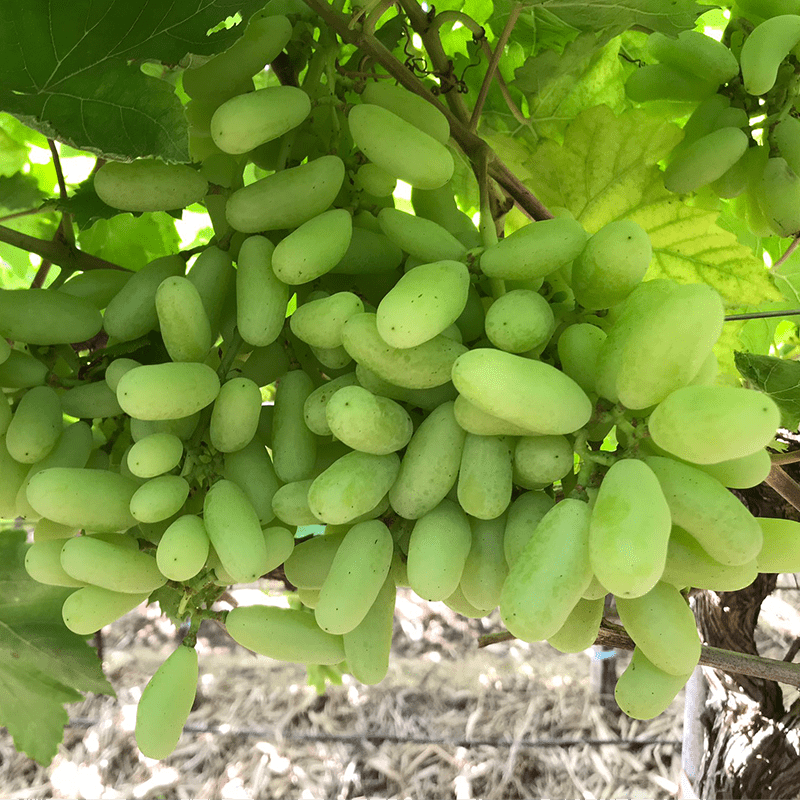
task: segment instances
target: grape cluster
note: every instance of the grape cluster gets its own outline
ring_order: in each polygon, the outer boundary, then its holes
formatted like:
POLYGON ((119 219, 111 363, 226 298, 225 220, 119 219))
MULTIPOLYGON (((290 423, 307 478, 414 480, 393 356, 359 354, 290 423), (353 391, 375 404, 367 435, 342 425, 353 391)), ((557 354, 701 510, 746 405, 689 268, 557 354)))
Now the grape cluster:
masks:
MULTIPOLYGON (((700 642, 684 588, 733 589, 748 585, 760 570, 794 570, 800 555, 794 523, 756 520, 726 488, 753 486, 765 478, 779 411, 769 396, 716 383, 715 345, 724 324, 722 300, 710 287, 644 279, 653 252, 647 234, 631 220, 613 221, 591 235, 569 214, 527 225, 505 238, 485 243, 448 188, 454 167, 447 120, 435 107, 386 82, 371 82, 352 103, 335 153, 314 150, 310 95, 292 85, 253 90, 251 77, 286 46, 292 27, 284 16, 260 16, 231 49, 183 75, 198 169, 149 161, 106 164, 96 172, 95 187, 105 203, 122 210, 168 210, 203 201, 218 234, 188 269, 179 254, 156 259, 134 275, 96 269, 69 279, 57 290, 0 291, 0 470, 0 515, 36 523, 25 567, 41 583, 75 588, 62 607, 68 628, 87 636, 168 586, 183 592, 178 616, 221 618, 237 643, 269 657, 348 672, 367 685, 387 673, 397 586, 472 618, 498 609, 511 634, 527 641, 546 640, 561 651, 581 651, 595 641, 609 592, 637 648, 617 688, 618 703, 631 716, 648 719, 666 708, 699 660, 700 642), (253 581, 280 567, 295 590, 290 608, 256 605, 219 613, 210 608, 228 585, 253 581), (411 183, 413 214, 393 207, 396 180, 411 183), (271 173, 245 186, 241 173, 249 160, 274 164, 271 173), (324 534, 303 535, 309 525, 324 525, 324 534)), ((143 754, 162 759, 174 749, 194 698, 199 666, 191 634, 155 673, 139 704, 136 733, 143 754)))
POLYGON ((731 47, 696 31, 684 31, 675 40, 657 32, 648 36, 647 51, 653 62, 633 71, 626 84, 627 95, 637 102, 677 101, 692 111, 683 127, 684 138, 670 154, 664 175, 666 189, 684 195, 704 189, 720 198, 734 200, 733 209, 755 235, 788 237, 800 234, 800 120, 796 115, 800 87, 795 72, 800 45, 800 3, 777 0, 742 0, 737 7, 725 37, 731 47), (742 42, 742 31, 748 32, 742 42))

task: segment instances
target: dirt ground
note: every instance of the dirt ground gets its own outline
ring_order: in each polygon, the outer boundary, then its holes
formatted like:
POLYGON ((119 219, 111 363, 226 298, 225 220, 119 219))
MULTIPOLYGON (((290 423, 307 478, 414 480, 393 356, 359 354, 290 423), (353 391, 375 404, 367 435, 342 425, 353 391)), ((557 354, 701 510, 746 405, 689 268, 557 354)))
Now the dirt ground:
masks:
MULTIPOLYGON (((358 798, 438 798, 510 800, 517 798, 675 798, 680 770, 683 694, 663 715, 647 723, 630 720, 602 703, 589 684, 591 652, 564 656, 546 645, 509 642, 477 649, 477 636, 501 628, 496 614, 483 620, 465 620, 440 603, 427 604, 405 589, 398 596, 392 659, 388 677, 378 686, 363 686, 346 676, 341 686, 330 686, 322 697, 306 683, 305 668, 255 656, 234 643, 220 628, 206 622, 199 635, 200 677, 197 702, 175 753, 159 763, 140 755, 133 734, 136 703, 149 677, 174 647, 176 631, 153 607, 136 610, 103 632, 104 668, 118 698, 95 696, 69 707, 71 723, 53 764, 44 768, 14 751, 9 734, 0 728, 0 796, 10 799, 35 798, 164 798, 351 800, 358 798), (639 740, 642 744, 604 744, 610 740, 639 740)), ((800 616, 795 609, 798 592, 785 591, 770 598, 762 616, 764 654, 780 658, 788 642, 800 633, 800 616)), ((275 588, 266 583, 233 591, 238 603, 261 602, 275 588)), ((627 662, 627 653, 614 656, 618 674, 627 662)))

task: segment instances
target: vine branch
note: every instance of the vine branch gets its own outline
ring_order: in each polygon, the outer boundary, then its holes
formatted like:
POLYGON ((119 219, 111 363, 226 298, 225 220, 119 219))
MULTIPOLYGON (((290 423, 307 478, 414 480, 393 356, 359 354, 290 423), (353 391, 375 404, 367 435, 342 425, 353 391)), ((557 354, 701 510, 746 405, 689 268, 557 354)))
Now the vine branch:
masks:
POLYGON ((778 465, 773 463, 770 472, 764 482, 773 489, 796 509, 800 510, 800 485, 792 478, 778 465))

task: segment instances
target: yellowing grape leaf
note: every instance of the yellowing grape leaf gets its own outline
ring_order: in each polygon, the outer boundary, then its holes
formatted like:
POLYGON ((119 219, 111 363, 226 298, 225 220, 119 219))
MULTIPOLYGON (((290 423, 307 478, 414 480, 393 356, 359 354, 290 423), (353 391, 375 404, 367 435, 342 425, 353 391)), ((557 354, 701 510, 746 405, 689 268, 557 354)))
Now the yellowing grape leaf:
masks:
POLYGON ((653 257, 647 279, 666 277, 682 283, 703 282, 715 288, 729 306, 753 305, 782 298, 762 262, 729 231, 716 225, 717 212, 689 206, 679 196, 666 191, 657 162, 669 153, 681 136, 679 128, 649 116, 642 110, 631 110, 617 116, 606 106, 598 106, 579 114, 566 130, 563 146, 549 140, 538 147, 527 164, 534 191, 548 205, 565 206, 591 234, 612 220, 627 218, 637 222, 648 232, 653 246, 653 257))

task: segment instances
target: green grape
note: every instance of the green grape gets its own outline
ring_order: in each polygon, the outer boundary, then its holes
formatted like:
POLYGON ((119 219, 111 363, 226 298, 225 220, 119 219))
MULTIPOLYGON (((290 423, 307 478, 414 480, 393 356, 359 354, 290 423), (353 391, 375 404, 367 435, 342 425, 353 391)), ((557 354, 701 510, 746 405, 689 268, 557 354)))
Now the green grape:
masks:
POLYGON ((172 581, 185 581, 191 579, 202 570, 207 560, 210 545, 203 521, 195 515, 186 514, 172 522, 161 537, 156 550, 156 562, 161 573, 172 581))
POLYGON ((616 701, 623 713, 632 718, 642 720, 649 720, 663 713, 690 678, 693 669, 681 675, 674 675, 655 666, 646 656, 640 648, 636 647, 630 662, 617 681, 614 694, 616 701))
POLYGON ((403 250, 424 264, 442 261, 460 261, 466 253, 466 247, 448 231, 440 225, 430 220, 392 208, 383 208, 378 215, 378 222, 383 233, 403 250))
POLYGON ((362 102, 381 106, 396 115, 442 144, 447 144, 450 136, 450 127, 446 116, 435 106, 423 98, 399 86, 383 81, 374 81, 366 84, 361 96, 362 102))
POLYGON ((458 394, 450 381, 438 386, 425 389, 415 389, 399 386, 383 379, 362 364, 356 364, 355 373, 359 384, 374 394, 390 398, 430 412, 443 403, 453 401, 458 394))
POLYGON ((137 523, 130 511, 130 501, 138 486, 136 482, 117 473, 81 468, 54 467, 37 473, 31 478, 27 492, 27 500, 38 514, 59 523, 98 532, 113 532, 126 530, 137 523))
POLYGON ((321 629, 331 634, 343 634, 351 631, 363 620, 375 601, 388 575, 391 564, 393 548, 393 539, 386 525, 379 521, 374 520, 354 525, 345 535, 336 552, 320 592, 319 599, 314 611, 316 620, 321 629))
POLYGON ((208 182, 193 168, 183 164, 169 164, 153 159, 140 159, 130 163, 108 161, 94 173, 93 184, 98 197, 107 205, 122 211, 139 212, 166 211, 184 208, 203 199, 208 189, 208 182))
POLYGON ((326 155, 302 165, 282 170, 235 191, 228 199, 225 212, 228 222, 234 230, 248 233, 295 228, 320 214, 329 208, 342 186, 345 170, 343 161, 336 155, 326 155))
POLYGON ((392 508, 401 516, 407 519, 418 519, 438 506, 455 484, 460 465, 466 434, 455 419, 453 402, 444 402, 430 413, 414 433, 404 454, 396 480, 389 490, 389 498, 392 508))
POLYGON ((91 383, 82 384, 69 389, 60 395, 62 413, 77 419, 99 419, 117 416, 123 413, 114 392, 104 380, 91 383))
POLYGON ((351 316, 342 328, 343 346, 355 361, 373 371, 382 379, 405 388, 420 389, 437 387, 450 381, 454 362, 459 356, 467 351, 466 347, 446 337, 439 335, 413 347, 395 348, 386 343, 378 331, 376 314, 367 312, 351 316))
POLYGON ((294 534, 286 528, 279 526, 270 526, 262 529, 267 552, 267 559, 265 572, 269 572, 283 564, 290 556, 293 551, 295 541, 294 534))
POLYGON ((332 524, 343 524, 351 521, 374 508, 394 484, 400 465, 400 460, 396 454, 376 455, 355 451, 343 456, 316 477, 308 493, 308 503, 312 512, 321 521, 332 524))
POLYGON ((471 548, 472 534, 468 518, 460 506, 451 500, 443 499, 432 509, 419 517, 411 533, 408 546, 407 575, 409 584, 416 594, 428 601, 444 600, 452 595, 460 584, 465 564, 471 548))
POLYGON ((5 395, 0 394, 0 436, 5 436, 12 417, 12 412, 10 403, 8 399, 5 395))
POLYGON ((344 650, 349 672, 360 682, 369 685, 377 684, 385 678, 388 671, 396 596, 396 587, 391 573, 386 578, 368 612, 357 626, 343 635, 344 650))
POLYGON ((450 232, 468 248, 478 247, 482 245, 481 235, 468 215, 461 211, 456 204, 452 187, 447 185, 431 191, 412 187, 411 200, 415 214, 435 222, 450 232))
POLYGON ((182 508, 188 496, 190 487, 185 479, 176 475, 162 475, 146 481, 137 489, 130 501, 130 510, 135 519, 141 522, 152 523, 168 519, 182 508))
POLYGON ((61 564, 66 573, 77 580, 114 591, 131 594, 150 593, 166 583, 166 578, 158 569, 155 558, 139 550, 99 539, 93 536, 79 536, 66 541, 61 551, 61 564))
POLYGON ((726 566, 711 558, 694 538, 678 526, 673 526, 669 541, 666 563, 660 580, 681 589, 687 586, 716 591, 736 591, 750 585, 755 579, 759 570, 755 558, 743 564, 735 566, 726 566))
POLYGON ((320 522, 311 511, 308 502, 308 491, 314 479, 289 482, 277 489, 272 499, 272 508, 275 517, 286 524, 299 526, 314 525, 320 522))
POLYGON ((378 334, 390 347, 405 349, 414 347, 429 341, 438 335, 456 320, 465 307, 470 280, 468 269, 463 263, 455 261, 441 261, 433 263, 420 265, 403 276, 381 301, 377 308, 376 323, 378 334))
POLYGON ((187 441, 192 435, 197 427, 199 419, 199 411, 186 417, 166 420, 143 420, 135 418, 130 418, 130 430, 133 441, 137 442, 146 436, 156 433, 170 433, 176 436, 182 441, 187 441))
POLYGON ((648 64, 636 70, 630 75, 625 84, 625 90, 628 97, 639 104, 657 100, 690 101, 701 101, 715 92, 720 83, 712 80, 706 80, 686 71, 667 64, 648 64))
POLYGON ((769 474, 772 464, 769 452, 765 449, 760 449, 753 454, 711 464, 695 465, 700 469, 715 478, 725 487, 739 489, 751 488, 763 482, 769 474))
POLYGON ((480 259, 481 270, 487 277, 521 280, 543 277, 574 260, 586 245, 588 234, 578 222, 568 216, 529 223, 485 250, 480 259))
POLYGON ((520 436, 513 449, 513 479, 515 484, 528 489, 538 489, 558 481, 573 470, 574 462, 573 445, 563 436, 520 436))
POLYGON ((46 382, 49 371, 46 365, 37 359, 19 350, 12 350, 7 359, 0 364, 0 387, 9 389, 26 388, 42 385, 46 382))
POLYGON ((651 56, 660 63, 669 65, 718 84, 726 83, 738 75, 739 66, 735 56, 724 44, 698 31, 688 30, 680 33, 675 39, 658 32, 651 33, 647 41, 647 48, 651 56))
POLYGON ((474 349, 458 357, 452 368, 452 380, 458 392, 480 409, 539 434, 563 434, 575 431, 587 424, 592 412, 592 403, 582 389, 570 378, 549 364, 497 350, 474 349))
POLYGON ((6 446, 10 455, 16 460, 25 464, 32 464, 41 460, 54 448, 62 432, 63 425, 60 398, 53 388, 43 386, 30 389, 22 397, 6 430, 6 446))
MULTIPOLYGON (((78 528, 63 525, 44 518, 39 518, 36 523, 34 529, 34 543, 39 542, 45 542, 56 539, 64 540, 73 536, 78 533, 78 528)), ((60 551, 59 553, 59 566, 60 564, 60 551)))
POLYGON ((133 369, 123 375, 117 386, 117 398, 124 412, 137 419, 154 421, 183 419, 199 411, 213 402, 220 392, 220 383, 216 372, 206 364, 194 362, 174 362, 141 366, 133 369))
POLYGON ((350 372, 326 382, 309 394, 304 403, 303 414, 306 426, 315 434, 322 436, 331 436, 331 430, 327 420, 327 406, 334 395, 342 388, 355 385, 357 381, 355 372, 350 372))
POLYGON ((356 185, 368 194, 377 197, 388 197, 392 195, 396 187, 396 179, 380 167, 375 164, 368 162, 361 165, 356 172, 355 179, 356 185))
POLYGON ((277 660, 309 664, 338 664, 345 659, 342 635, 333 635, 322 630, 312 614, 299 610, 260 605, 246 607, 242 606, 235 608, 228 613, 225 623, 227 631, 234 640, 245 648, 277 660))
POLYGON ((560 629, 590 583, 592 576, 588 550, 590 506, 582 501, 568 498, 560 502, 544 515, 510 568, 510 572, 504 584, 499 605, 502 619, 508 630, 516 637, 529 642, 546 640, 560 629))
POLYGON ((800 41, 800 15, 792 13, 772 17, 757 25, 745 40, 740 56, 741 73, 745 91, 749 94, 758 96, 763 95, 770 91, 774 85, 777 77, 778 69, 783 61, 800 41))
POLYGON ((80 588, 68 596, 62 605, 62 617, 66 627, 74 633, 84 636, 88 636, 110 624, 134 609, 148 598, 150 592, 125 593, 91 585, 80 588))
POLYGON ((720 178, 740 160, 748 148, 749 142, 748 136, 739 128, 730 126, 715 130, 692 143, 670 162, 664 173, 664 185, 669 191, 681 194, 688 194, 720 178))
POLYGON ((142 754, 149 758, 162 759, 170 755, 177 745, 195 699, 198 677, 198 657, 195 648, 181 645, 165 660, 147 683, 137 706, 135 729, 136 742, 142 754))
POLYGON ((585 308, 593 310, 609 308, 623 301, 643 279, 652 258, 652 248, 648 234, 636 223, 631 220, 617 220, 605 225, 592 236, 572 266, 571 283, 577 302, 585 308))
POLYGON ((472 619, 480 619, 489 616, 494 609, 480 609, 475 607, 465 598, 460 584, 453 593, 443 601, 449 608, 464 617, 472 619))
MULTIPOLYGON (((103 319, 98 309, 90 302, 82 298, 44 289, 0 289, 0 337, 30 344, 50 345, 83 342, 95 336, 103 326, 103 319)), ((9 367, 10 352, 2 362, 9 367)))
POLYGON ((203 509, 203 519, 209 539, 224 568, 237 583, 246 583, 254 581, 264 573, 267 560, 266 546, 257 513, 241 488, 231 481, 222 478, 212 486, 205 495, 203 509))
POLYGON ((237 155, 246 153, 258 146, 277 138, 300 125, 308 116, 311 110, 311 99, 301 88, 286 86, 274 86, 235 96, 221 104, 214 113, 210 123, 210 131, 213 141, 223 152, 237 155))
POLYGON ((495 519, 505 511, 511 500, 512 488, 512 461, 511 450, 507 437, 493 436, 478 436, 467 432, 464 444, 458 478, 457 491, 458 501, 467 514, 484 520, 495 519))
POLYGON ((673 392, 657 406, 649 418, 648 427, 654 443, 667 452, 687 461, 703 464, 712 464, 755 454, 771 442, 780 423, 780 412, 776 404, 768 395, 752 390, 728 386, 687 386, 673 392))
POLYGON ((603 330, 594 325, 586 323, 577 323, 565 327, 557 339, 557 349, 562 371, 571 378, 588 394, 594 392, 597 373, 597 364, 600 352, 607 335, 603 330))
POLYGON ((758 18, 767 18, 784 14, 800 14, 800 0, 737 0, 736 4, 740 10, 744 12, 748 15, 752 15, 758 18))
POLYGON ((290 328, 297 337, 311 346, 322 348, 334 348, 342 345, 342 329, 347 319, 357 313, 363 313, 364 305, 362 299, 351 292, 339 292, 332 295, 316 299, 302 304, 289 318, 290 328))
POLYGON ((342 387, 331 396, 325 407, 326 420, 331 433, 338 439, 355 450, 380 455, 396 452, 407 445, 413 433, 413 423, 407 411, 391 399, 374 395, 360 386, 351 385, 342 387))
POLYGON ((498 605, 503 584, 509 572, 504 551, 504 536, 506 524, 506 513, 496 518, 487 520, 470 517, 471 545, 462 572, 459 587, 464 597, 471 606, 480 609, 493 609, 498 605))
POLYGON ((693 613, 681 593, 672 585, 659 581, 650 591, 641 596, 633 598, 616 597, 616 605, 620 618, 627 632, 648 659, 657 667, 673 675, 684 675, 691 672, 700 659, 701 643, 693 613))
POLYGON ((290 293, 290 288, 277 278, 273 270, 273 257, 275 248, 269 240, 262 236, 249 236, 240 247, 236 275, 236 324, 244 342, 259 347, 264 347, 274 342, 280 334, 284 324, 290 293))
POLYGON ((288 371, 290 367, 288 357, 282 343, 278 340, 263 348, 255 347, 249 353, 243 363, 239 362, 238 368, 242 376, 251 379, 260 387, 266 386, 274 382, 288 371))
POLYGON ((528 491, 518 496, 509 507, 503 541, 504 554, 509 568, 512 567, 532 535, 536 527, 546 514, 554 505, 554 500, 548 495, 540 491, 528 491))
POLYGON ((303 605, 312 610, 316 607, 319 599, 319 589, 297 589, 297 596, 303 605))
POLYGON ((403 259, 403 251, 379 231, 367 230, 363 227, 353 226, 350 243, 344 255, 338 263, 329 271, 328 275, 337 274, 353 275, 380 274, 390 273, 400 265, 403 259))
POLYGON ((89 301, 93 305, 98 309, 105 309, 111 300, 123 287, 134 274, 126 270, 100 268, 75 274, 61 286, 57 288, 59 292, 89 301))
POLYGON ((763 543, 762 532, 756 519, 741 502, 715 479, 696 468, 667 458, 652 456, 643 460, 655 472, 668 503, 673 523, 684 529, 695 538, 709 555, 723 565, 736 566, 747 563, 757 556, 763 543))
POLYGON ((793 520, 773 518, 758 518, 757 520, 763 533, 763 545, 756 557, 757 569, 758 573, 789 573, 800 572, 800 523, 793 520))
POLYGON ((25 481, 30 469, 28 465, 20 463, 11 457, 6 446, 6 437, 4 433, 0 438, 0 519, 16 519, 18 503, 17 499, 18 493, 25 481))
POLYGON ((336 552, 342 541, 346 531, 339 533, 327 532, 295 545, 294 549, 284 564, 284 569, 287 580, 293 585, 300 589, 321 589, 329 570, 336 552))
POLYGON ((0 338, 0 365, 7 360, 12 352, 11 347, 8 342, 5 338, 0 338))
POLYGON ((183 444, 178 437, 170 433, 155 433, 141 439, 133 445, 128 452, 127 465, 131 473, 137 477, 144 478, 152 478, 170 471, 179 464, 183 455, 183 444))
POLYGON ((527 436, 533 432, 483 411, 461 395, 457 395, 454 402, 454 414, 459 425, 467 432, 479 435, 496 435, 527 436))
POLYGON ((109 336, 119 342, 132 340, 140 337, 155 328, 158 323, 158 316, 156 308, 156 294, 159 286, 166 278, 184 275, 186 267, 185 260, 175 254, 153 260, 132 276, 108 304, 103 319, 103 326, 109 336))
POLYGON ((315 388, 311 379, 303 370, 290 370, 278 381, 275 397, 275 408, 272 433, 272 458, 276 474, 281 481, 288 482, 310 478, 316 458, 317 442, 315 435, 305 424, 303 413, 304 404, 315 388))
POLYGON ((215 246, 208 246, 198 256, 186 276, 199 292, 211 329, 213 338, 216 339, 219 329, 224 301, 230 285, 235 278, 231 255, 215 246))
POLYGON ((119 381, 125 373, 136 367, 141 366, 141 363, 135 360, 123 357, 114 359, 106 368, 104 379, 107 385, 114 393, 116 399, 116 391, 119 381))
POLYGON ((772 233, 782 237, 795 235, 800 229, 800 178, 788 165, 784 158, 769 158, 764 167, 760 180, 755 189, 755 199, 771 229, 772 233))
POLYGON ((204 360, 213 343, 211 327, 200 294, 194 285, 187 277, 173 276, 163 280, 156 291, 155 302, 161 335, 170 358, 176 362, 199 362, 204 360))
POLYGON ((336 208, 322 213, 305 222, 280 241, 275 250, 272 261, 272 266, 275 274, 283 283, 295 285, 307 283, 330 271, 340 262, 347 252, 351 241, 353 229, 351 215, 346 209, 336 208))
POLYGON ((543 345, 548 341, 555 328, 553 311, 548 302, 538 292, 522 289, 517 289, 508 292, 493 302, 486 312, 485 319, 485 327, 486 335, 495 347, 511 353, 522 353, 543 345))
POLYGON ((598 581, 597 577, 593 575, 592 580, 588 588, 583 593, 582 598, 588 600, 595 600, 606 597, 608 593, 607 589, 598 581))
POLYGON ((425 189, 438 189, 451 179, 455 166, 453 158, 446 146, 396 114, 379 105, 363 103, 351 109, 348 118, 350 132, 356 145, 364 154, 368 160, 378 165, 388 173, 414 187, 425 189))
POLYGON ((548 638, 548 643, 557 650, 563 653, 576 653, 584 651, 593 645, 599 631, 604 609, 604 597, 591 600, 581 598, 570 613, 562 627, 553 635, 548 638))
POLYGON ((211 443, 218 451, 225 453, 240 450, 252 441, 257 431, 262 401, 259 387, 252 381, 246 378, 233 378, 222 385, 213 407, 210 423, 209 435, 211 443))
POLYGON ((342 369, 352 363, 353 359, 342 346, 330 349, 311 347, 311 351, 319 363, 330 369, 337 370, 342 369))
POLYGON ((629 598, 642 596, 653 588, 663 574, 671 528, 670 511, 657 477, 646 463, 636 459, 625 459, 614 463, 603 478, 592 512, 590 525, 589 552, 593 572, 603 586, 618 597, 629 598))
POLYGON ((85 581, 78 580, 69 575, 61 565, 61 552, 65 543, 64 539, 54 539, 50 540, 37 541, 28 548, 25 557, 24 565, 29 576, 38 582, 47 585, 69 587, 81 587, 87 585, 85 581))
POLYGON ((800 120, 794 117, 787 116, 775 125, 772 131, 772 139, 777 147, 779 154, 787 163, 789 169, 796 174, 800 174, 800 120))
POLYGON ((754 235, 765 237, 775 235, 772 226, 760 205, 759 198, 761 189, 760 185, 770 153, 770 147, 766 145, 750 147, 742 158, 742 166, 746 176, 746 185, 735 206, 737 215, 745 221, 747 226, 754 235))

